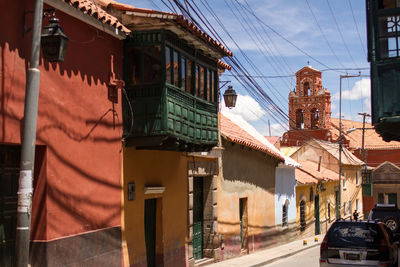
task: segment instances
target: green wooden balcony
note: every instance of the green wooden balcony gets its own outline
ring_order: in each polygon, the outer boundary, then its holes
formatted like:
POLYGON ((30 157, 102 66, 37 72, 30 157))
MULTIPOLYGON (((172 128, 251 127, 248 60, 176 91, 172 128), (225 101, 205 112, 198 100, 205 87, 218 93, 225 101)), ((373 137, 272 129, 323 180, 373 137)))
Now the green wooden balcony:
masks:
POLYGON ((218 143, 218 88, 217 59, 205 55, 200 49, 195 49, 172 33, 164 30, 138 31, 125 42, 124 59, 124 75, 126 94, 123 107, 123 115, 124 135, 127 146, 134 146, 140 149, 151 149, 189 151, 199 152, 209 150, 218 143))
POLYGON ((218 130, 217 105, 198 98, 171 85, 166 86, 133 88, 127 91, 128 98, 133 112, 133 121, 131 120, 132 116, 129 105, 124 105, 124 133, 127 146, 134 146, 140 149, 155 149, 168 150, 191 151, 205 151, 209 150, 218 143, 218 130))

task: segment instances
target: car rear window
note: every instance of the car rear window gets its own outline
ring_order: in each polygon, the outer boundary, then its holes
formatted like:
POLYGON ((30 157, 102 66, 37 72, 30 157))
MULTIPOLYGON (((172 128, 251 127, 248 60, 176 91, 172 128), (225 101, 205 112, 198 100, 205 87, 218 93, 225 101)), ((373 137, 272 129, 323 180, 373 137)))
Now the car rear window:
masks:
POLYGON ((351 222, 346 222, 342 223, 334 223, 328 232, 328 242, 329 246, 346 247, 344 246, 367 247, 372 247, 379 243, 382 235, 379 225, 371 223, 351 222))

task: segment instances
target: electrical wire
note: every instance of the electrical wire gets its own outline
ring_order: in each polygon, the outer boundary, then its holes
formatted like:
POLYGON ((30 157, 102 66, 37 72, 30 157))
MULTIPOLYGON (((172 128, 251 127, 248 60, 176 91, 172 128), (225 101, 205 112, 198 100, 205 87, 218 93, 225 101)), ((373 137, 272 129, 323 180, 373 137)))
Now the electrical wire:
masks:
POLYGON ((356 21, 353 9, 351 2, 351 0, 348 0, 348 1, 350 8, 352 16, 354 23, 358 36, 359 40, 365 56, 367 57, 367 52, 366 54, 365 46, 362 41, 361 37, 360 32, 357 25, 357 21, 356 21))
POLYGON ((328 7, 333 18, 333 19, 338 31, 341 38, 344 46, 347 51, 348 54, 350 58, 353 62, 356 67, 358 67, 358 66, 353 57, 346 43, 337 21, 332 8, 329 2, 329 0, 326 0, 328 7))
POLYGON ((336 59, 340 65, 344 68, 345 68, 341 61, 339 59, 332 47, 325 34, 316 17, 308 0, 305 0, 310 11, 315 21, 315 22, 319 29, 324 39, 327 44, 329 49, 336 59))

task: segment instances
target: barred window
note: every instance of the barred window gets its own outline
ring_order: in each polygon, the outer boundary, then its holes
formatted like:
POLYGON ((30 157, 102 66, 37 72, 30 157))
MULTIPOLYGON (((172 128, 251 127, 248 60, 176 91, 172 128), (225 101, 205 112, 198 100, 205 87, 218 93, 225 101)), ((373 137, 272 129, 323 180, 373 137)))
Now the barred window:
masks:
POLYGON ((287 226, 288 224, 288 205, 286 201, 282 208, 282 226, 287 226))

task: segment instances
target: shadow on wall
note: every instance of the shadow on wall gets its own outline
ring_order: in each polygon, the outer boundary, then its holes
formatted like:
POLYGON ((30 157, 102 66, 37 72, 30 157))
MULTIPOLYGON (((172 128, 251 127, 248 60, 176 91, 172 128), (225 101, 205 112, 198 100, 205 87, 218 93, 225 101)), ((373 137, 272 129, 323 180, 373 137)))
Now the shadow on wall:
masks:
POLYGON ((276 159, 269 156, 262 152, 254 150, 244 146, 223 140, 223 145, 225 149, 222 154, 223 166, 223 176, 225 181, 235 182, 239 181, 245 184, 253 185, 273 192, 275 188, 275 169, 279 161, 276 159))

